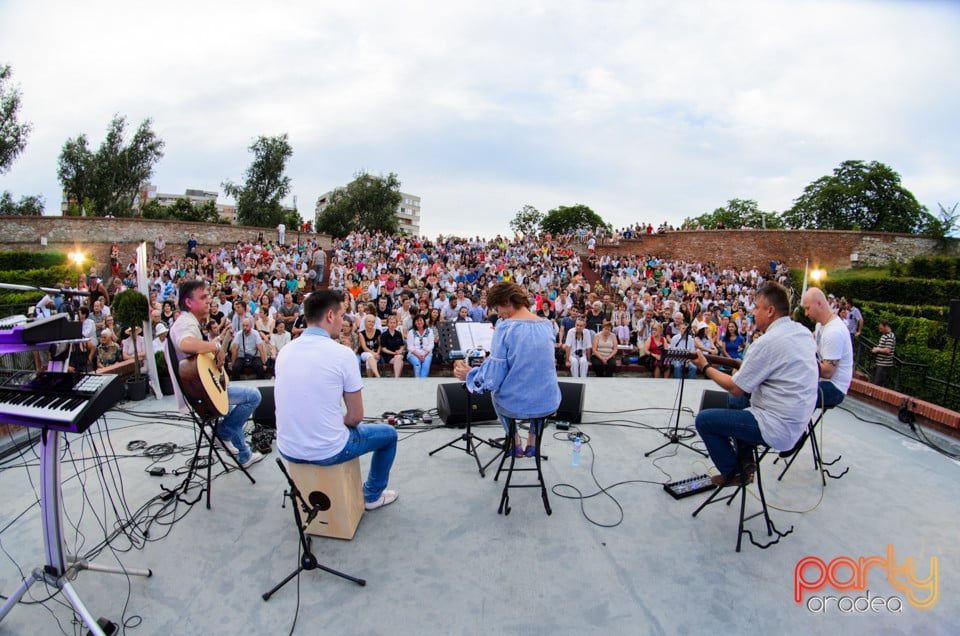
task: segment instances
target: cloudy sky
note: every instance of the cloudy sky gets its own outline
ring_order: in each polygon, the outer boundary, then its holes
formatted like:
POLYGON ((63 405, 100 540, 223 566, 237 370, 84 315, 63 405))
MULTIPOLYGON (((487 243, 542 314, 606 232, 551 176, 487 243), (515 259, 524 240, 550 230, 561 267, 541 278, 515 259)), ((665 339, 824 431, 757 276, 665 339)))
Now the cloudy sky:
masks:
POLYGON ((26 150, 0 184, 16 196, 43 193, 48 214, 59 214, 58 156, 65 141, 83 132, 97 148, 114 113, 126 116, 131 129, 148 117, 167 147, 151 181, 163 192, 181 193, 188 188, 220 190, 223 180, 241 181, 251 158, 247 148, 257 136, 288 133, 294 154, 287 168, 300 211, 308 218, 319 194, 350 181, 356 172, 398 173, 404 191, 422 196, 422 232, 489 236, 509 230, 509 221, 525 203, 545 211, 561 205, 586 204, 618 228, 636 221, 679 223, 738 198, 755 199, 764 211, 786 210, 807 185, 849 159, 884 162, 902 175, 903 182, 930 211, 960 201, 960 1, 687 1, 615 0, 540 2, 504 1, 310 2, 142 2, 3 0, 0 4, 0 63, 10 64, 23 94, 21 118, 35 125, 26 150))

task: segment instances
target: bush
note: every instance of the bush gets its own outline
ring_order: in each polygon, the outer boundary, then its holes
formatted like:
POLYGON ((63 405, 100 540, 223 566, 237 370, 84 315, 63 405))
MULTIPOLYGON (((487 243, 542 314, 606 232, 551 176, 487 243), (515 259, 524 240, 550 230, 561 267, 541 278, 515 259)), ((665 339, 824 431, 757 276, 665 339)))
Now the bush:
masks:
POLYGON ((960 280, 960 257, 924 256, 912 258, 905 266, 905 275, 910 277, 941 280, 960 280))
POLYGON ((0 271, 12 270, 41 269, 68 264, 68 259, 67 254, 59 252, 0 252, 0 271))
POLYGON ((855 298, 865 301, 888 302, 892 299, 896 299, 898 303, 908 305, 923 305, 948 306, 951 299, 960 298, 960 281, 930 280, 915 278, 882 278, 864 280, 848 279, 827 281, 824 285, 825 292, 834 294, 838 297, 855 298))

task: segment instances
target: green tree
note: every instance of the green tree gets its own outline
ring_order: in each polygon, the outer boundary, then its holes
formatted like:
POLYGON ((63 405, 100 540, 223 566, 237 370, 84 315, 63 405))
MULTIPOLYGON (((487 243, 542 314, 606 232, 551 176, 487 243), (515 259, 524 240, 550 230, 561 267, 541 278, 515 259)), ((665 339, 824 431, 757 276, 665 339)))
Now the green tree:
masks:
POLYGON ((509 224, 510 228, 516 233, 526 235, 531 234, 535 234, 539 231, 540 225, 544 217, 542 213, 533 206, 529 205, 524 205, 516 214, 509 224))
POLYGON ((304 222, 298 210, 295 207, 294 209, 286 210, 283 222, 288 232, 289 231, 294 231, 298 230, 302 227, 304 222))
POLYGON ((340 239, 353 231, 364 231, 390 233, 397 233, 398 225, 396 210, 402 199, 399 177, 394 173, 390 173, 386 176, 375 176, 360 171, 346 187, 336 189, 332 194, 330 204, 316 217, 317 232, 328 233, 340 239))
POLYGON ((164 220, 173 218, 170 208, 162 205, 155 199, 151 199, 141 207, 141 217, 148 219, 159 219, 164 220))
POLYGON ((292 156, 293 152, 286 133, 275 137, 260 136, 248 149, 255 157, 245 173, 245 184, 241 186, 228 181, 222 184, 226 194, 237 201, 237 220, 239 224, 260 227, 274 227, 282 221, 285 215, 281 202, 291 190, 291 179, 284 175, 287 160, 292 156))
POLYGON ((807 186, 792 208, 783 213, 783 220, 790 228, 807 228, 917 233, 925 231, 932 218, 924 206, 920 205, 912 193, 901 185, 900 175, 884 164, 875 161, 868 163, 850 160, 842 163, 831 176, 823 176, 807 186))
POLYGON ((12 195, 5 190, 0 197, 0 215, 35 216, 42 216, 44 208, 44 200, 42 196, 22 196, 18 202, 14 202, 12 195))
POLYGON ((958 209, 960 202, 956 203, 948 209, 943 204, 938 202, 939 211, 936 217, 932 217, 926 229, 926 233, 936 238, 943 240, 952 234, 960 220, 960 212, 958 209))
POLYGON ((163 156, 164 142, 152 131, 150 119, 144 120, 134 133, 129 143, 125 143, 126 119, 117 114, 108 126, 107 135, 96 153, 92 153, 84 134, 65 142, 58 160, 58 176, 72 211, 97 216, 129 217, 135 214, 134 203, 143 183, 149 180, 155 165, 163 156))
POLYGON ((32 128, 32 124, 18 122, 18 116, 21 105, 21 93, 18 87, 8 83, 13 74, 8 64, 0 67, 0 174, 7 172, 18 155, 25 149, 28 137, 32 128))
POLYGON ((683 226, 694 228, 701 226, 705 229, 716 229, 722 226, 727 229, 738 229, 744 227, 775 229, 784 227, 782 219, 775 213, 762 211, 755 200, 732 199, 727 202, 726 206, 715 209, 713 212, 701 215, 697 217, 685 219, 683 226))
POLYGON ((162 205, 155 199, 150 200, 141 210, 142 218, 174 220, 193 222, 218 223, 230 223, 221 218, 214 202, 209 199, 201 204, 194 203, 189 199, 184 197, 176 200, 172 205, 166 206, 162 205))
POLYGON ((565 233, 570 230, 582 228, 587 229, 595 229, 598 225, 611 230, 611 226, 589 207, 582 204, 571 206, 560 206, 547 212, 540 224, 541 231, 556 235, 565 233))
POLYGON ((95 175, 95 157, 89 148, 86 136, 82 134, 74 139, 69 139, 65 142, 58 160, 58 177, 68 203, 67 216, 81 216, 85 213, 94 214, 93 194, 95 175))

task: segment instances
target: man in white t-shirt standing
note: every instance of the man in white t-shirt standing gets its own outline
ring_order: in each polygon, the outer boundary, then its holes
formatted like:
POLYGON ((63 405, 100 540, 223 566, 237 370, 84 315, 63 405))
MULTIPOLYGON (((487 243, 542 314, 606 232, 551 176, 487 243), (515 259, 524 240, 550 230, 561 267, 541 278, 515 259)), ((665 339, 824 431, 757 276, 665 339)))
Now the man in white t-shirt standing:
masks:
POLYGON ((852 378, 854 365, 852 345, 848 330, 842 319, 833 312, 822 290, 813 286, 804 293, 802 304, 806 316, 817 323, 815 328, 820 380, 816 407, 832 407, 842 402, 849 388, 852 378))
POLYGON ((277 446, 280 453, 287 461, 328 466, 346 462, 364 453, 373 452, 369 471, 363 489, 366 510, 374 510, 394 502, 398 496, 397 490, 386 490, 396 452, 397 434, 394 428, 385 424, 363 424, 362 381, 354 352, 330 337, 340 334, 344 318, 343 293, 335 290, 322 290, 310 294, 304 302, 304 316, 308 326, 301 336, 284 347, 277 356, 275 392, 277 425, 277 446), (347 406, 345 415, 340 404, 347 406))

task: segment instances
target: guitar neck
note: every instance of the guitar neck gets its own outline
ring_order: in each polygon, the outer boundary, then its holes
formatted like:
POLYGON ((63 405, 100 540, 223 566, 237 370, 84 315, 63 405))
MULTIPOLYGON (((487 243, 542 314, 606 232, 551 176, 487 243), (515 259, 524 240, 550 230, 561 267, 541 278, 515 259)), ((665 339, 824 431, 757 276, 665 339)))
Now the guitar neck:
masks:
MULTIPOLYGON (((666 349, 662 355, 663 361, 674 361, 691 360, 697 358, 697 352, 684 349, 666 349)), ((710 363, 732 368, 739 369, 742 362, 741 360, 720 356, 704 354, 704 358, 710 363)))

